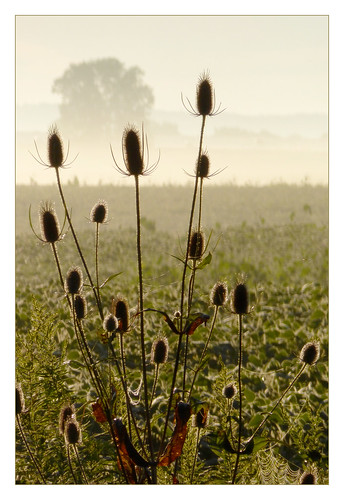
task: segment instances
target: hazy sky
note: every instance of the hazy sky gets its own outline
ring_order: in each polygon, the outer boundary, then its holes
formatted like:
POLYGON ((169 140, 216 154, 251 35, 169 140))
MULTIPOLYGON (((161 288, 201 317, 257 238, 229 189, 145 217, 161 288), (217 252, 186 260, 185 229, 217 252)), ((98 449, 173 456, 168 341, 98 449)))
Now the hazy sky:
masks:
POLYGON ((224 95, 232 113, 263 114, 310 112, 327 113, 327 74, 328 58, 327 54, 328 20, 327 16, 17 16, 16 21, 16 104, 47 102, 58 102, 59 97, 51 92, 53 80, 62 75, 70 64, 105 57, 116 57, 128 67, 136 65, 143 69, 145 82, 153 88, 155 97, 155 108, 165 110, 181 110, 180 93, 192 96, 199 74, 204 70, 209 70, 216 87, 217 96, 221 99, 224 95))

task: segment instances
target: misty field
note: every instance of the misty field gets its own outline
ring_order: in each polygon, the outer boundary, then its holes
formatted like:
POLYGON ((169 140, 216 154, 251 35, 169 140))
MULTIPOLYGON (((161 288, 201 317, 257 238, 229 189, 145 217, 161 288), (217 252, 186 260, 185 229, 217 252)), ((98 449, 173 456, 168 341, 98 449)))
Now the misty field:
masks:
MULTIPOLYGON (((205 185, 201 224, 208 245, 197 268, 190 265, 186 272, 194 274, 192 312, 204 318, 182 344, 170 412, 166 409, 180 336, 171 329, 166 318, 178 318, 180 288, 192 186, 145 187, 143 179, 141 191, 141 223, 143 290, 147 388, 152 393, 150 431, 153 451, 159 449, 166 413, 171 413, 165 437, 170 446, 170 455, 155 470, 158 484, 229 484, 234 467, 238 484, 298 484, 303 473, 312 474, 318 484, 328 484, 328 192, 326 187, 295 186, 279 184, 261 187, 228 185, 218 186, 205 185), (209 296, 216 283, 225 283, 229 291, 234 289, 243 278, 248 291, 249 309, 243 314, 236 314, 229 302, 215 307, 209 296), (241 362, 242 408, 237 395, 230 399, 223 389, 238 382, 238 315, 242 324, 242 358, 241 362), (320 357, 296 377, 301 365, 300 352, 306 343, 316 343, 320 348, 320 357), (163 336, 169 343, 167 362, 156 364, 150 354, 153 342, 163 336), (187 423, 180 414, 174 412, 194 377, 193 397, 189 399, 192 417, 187 423), (242 442, 253 443, 239 454, 232 447, 240 424, 242 442), (216 310, 217 317, 205 357, 203 352, 216 310), (183 441, 182 450, 173 442, 176 432, 183 441), (274 409, 275 404, 290 384, 290 389, 274 409), (172 450, 178 458, 171 460, 172 450)), ((117 434, 115 447, 98 406, 99 393, 83 359, 49 243, 39 242, 30 227, 29 212, 34 231, 40 235, 38 212, 41 201, 53 201, 61 226, 65 217, 56 186, 19 186, 16 190, 16 377, 24 394, 25 410, 20 415, 22 428, 40 471, 31 460, 21 434, 17 431, 16 452, 16 483, 32 484, 44 481, 50 484, 150 482, 149 463, 142 460, 143 448, 132 427, 130 445, 117 434), (82 437, 69 451, 68 442, 59 429, 60 409, 67 404, 73 405, 82 437)), ((128 186, 79 186, 77 182, 66 184, 64 192, 78 239, 92 276, 96 274, 94 223, 90 222, 90 210, 101 199, 108 203, 108 221, 100 227, 98 251, 100 294, 105 314, 111 312, 112 298, 121 294, 130 305, 131 329, 123 335, 104 340, 104 329, 86 274, 83 291, 87 301, 87 314, 83 322, 87 343, 111 398, 111 416, 127 425, 136 421, 140 434, 146 436, 147 424, 144 420, 141 357, 139 333, 135 214, 135 192, 128 178, 128 186), (120 374, 124 371, 127 385, 121 385, 120 374), (122 371, 116 372, 115 355, 122 371)), ((83 266, 66 223, 63 239, 56 244, 63 277, 72 266, 83 266)))

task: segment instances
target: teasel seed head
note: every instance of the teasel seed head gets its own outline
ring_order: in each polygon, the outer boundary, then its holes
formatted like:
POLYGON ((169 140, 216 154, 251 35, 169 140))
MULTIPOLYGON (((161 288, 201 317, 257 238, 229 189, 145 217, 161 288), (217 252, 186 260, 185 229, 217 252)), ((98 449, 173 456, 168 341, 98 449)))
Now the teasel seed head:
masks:
POLYGON ((248 292, 245 283, 238 283, 234 289, 231 294, 231 308, 233 313, 238 314, 247 314, 249 311, 248 292))
POLYGON ((60 228, 56 213, 53 207, 48 203, 42 203, 40 207, 39 213, 39 217, 41 229, 42 238, 44 242, 51 243, 56 243, 60 238, 60 228))
POLYGON ((169 347, 167 338, 165 337, 160 337, 155 340, 152 345, 151 354, 151 362, 157 365, 162 364, 167 362, 168 354, 169 347))
POLYGON ((177 409, 178 415, 180 419, 183 423, 186 423, 189 419, 191 415, 191 408, 190 404, 186 403, 182 401, 179 401, 177 404, 177 409))
POLYGON ((80 426, 75 418, 68 418, 65 423, 65 438, 68 445, 71 445, 80 444, 82 441, 80 426))
POLYGON ((16 399, 15 403, 16 411, 16 415, 20 414, 24 411, 25 407, 25 403, 24 396, 20 383, 16 383, 16 399))
POLYGON ((71 418, 73 418, 74 413, 75 415, 75 410, 74 405, 65 405, 61 408, 59 418, 59 428, 60 434, 64 435, 66 421, 71 418))
POLYGON ((208 155, 204 153, 200 157, 199 162, 196 169, 197 175, 198 177, 203 178, 207 178, 209 175, 210 163, 208 155))
POLYGON ((91 222, 93 222, 101 224, 106 222, 108 213, 108 207, 106 202, 104 201, 98 201, 91 210, 90 217, 91 222))
POLYGON ((303 347, 300 353, 300 358, 303 362, 308 364, 311 365, 315 364, 319 358, 320 352, 319 342, 307 342, 303 347))
POLYGON ((211 81, 208 75, 204 74, 200 78, 197 88, 197 110, 199 115, 203 116, 212 115, 214 108, 214 94, 211 81))
POLYGON ((125 129, 123 136, 123 150, 125 162, 126 167, 129 174, 135 176, 142 175, 144 171, 144 165, 141 144, 138 131, 133 127, 130 126, 125 129))
POLYGON ((302 484, 316 484, 317 482, 317 475, 314 473, 305 471, 302 475, 301 475, 299 483, 302 484))
POLYGON ((196 260, 201 259, 202 256, 204 252, 205 244, 205 240, 203 231, 193 231, 191 235, 189 246, 189 250, 188 254, 190 259, 196 260))
POLYGON ((231 383, 231 384, 226 385, 223 389, 222 393, 224 397, 228 399, 232 399, 236 394, 237 393, 237 389, 235 385, 231 383))
POLYGON ((130 326, 130 314, 128 301, 122 297, 118 297, 115 299, 113 299, 113 305, 112 307, 113 313, 116 317, 118 321, 118 328, 119 332, 124 333, 128 331, 130 326))
POLYGON ((63 144, 57 128, 58 127, 54 126, 49 130, 48 141, 48 157, 50 166, 56 168, 63 166, 64 161, 63 144))
POLYGON ((196 427, 200 429, 204 429, 208 425, 209 419, 209 414, 208 410, 203 407, 194 415, 193 414, 193 419, 192 423, 194 427, 196 427))
POLYGON ((80 320, 85 318, 87 314, 87 303, 85 297, 81 295, 77 294, 74 298, 74 306, 76 318, 80 320))
POLYGON ((118 319, 112 314, 110 313, 104 318, 103 325, 104 330, 108 332, 109 333, 111 333, 117 330, 118 328, 118 319))
POLYGON ((222 282, 217 282, 213 287, 210 294, 210 300, 212 305, 217 306, 221 306, 225 305, 228 299, 228 288, 226 283, 222 282))
POLYGON ((65 290, 67 294, 75 295, 79 293, 81 288, 82 288, 83 282, 83 278, 81 269, 78 267, 71 267, 67 273, 65 281, 65 290))

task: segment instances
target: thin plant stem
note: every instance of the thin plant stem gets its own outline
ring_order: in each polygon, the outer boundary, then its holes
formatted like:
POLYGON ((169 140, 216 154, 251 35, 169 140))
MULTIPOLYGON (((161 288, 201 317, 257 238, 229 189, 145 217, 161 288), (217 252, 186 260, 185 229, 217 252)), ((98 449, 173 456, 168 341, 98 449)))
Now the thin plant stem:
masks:
POLYGON ((73 447, 75 454, 77 458, 78 463, 83 477, 85 484, 89 485, 87 478, 84 468, 80 459, 79 453, 77 447, 75 443, 73 446, 73 447))
POLYGON ((81 259, 91 287, 95 296, 96 301, 100 316, 103 321, 104 317, 103 313, 99 299, 96 287, 94 285, 87 265, 82 251, 76 234, 72 223, 66 203, 64 196, 60 179, 59 169, 55 167, 58 188, 67 219, 73 236, 74 241, 81 259))
POLYGON ((140 205, 139 182, 139 176, 135 174, 136 211, 137 233, 137 258, 139 282, 139 300, 140 322, 140 334, 141 346, 142 366, 143 382, 144 392, 145 412, 147 424, 148 440, 152 463, 154 460, 152 444, 150 415, 148 395, 147 380, 146 366, 145 343, 144 321, 143 310, 144 309, 143 302, 143 277, 142 266, 141 243, 141 228, 140 205))
POLYGON ((299 371, 291 382, 288 386, 283 392, 282 394, 273 407, 268 413, 261 423, 258 426, 253 433, 249 440, 250 441, 252 440, 257 433, 264 425, 268 419, 272 414, 280 403, 284 397, 291 388, 299 378, 303 372, 307 365, 307 363, 304 363, 299 371))
POLYGON ((66 443, 67 455, 69 467, 71 471, 73 477, 74 483, 74 484, 78 484, 78 482, 76 478, 72 464, 72 462, 70 454, 70 445, 66 443))
POLYGON ((32 452, 28 442, 26 438, 24 430, 21 423, 20 415, 16 413, 16 419, 19 430, 24 443, 32 461, 36 469, 43 484, 47 484, 43 474, 39 465, 37 461, 32 452))
POLYGON ((131 430, 130 411, 129 407, 130 405, 130 401, 128 395, 127 381, 126 370, 125 360, 124 349, 123 336, 123 332, 120 332, 119 335, 120 353, 122 364, 122 369, 124 384, 124 388, 126 396, 127 417, 128 423, 129 435, 131 439, 131 430))
POLYGON ((200 427, 198 427, 197 430, 196 444, 194 457, 192 469, 190 480, 190 484, 194 483, 193 482, 193 478, 195 467, 198 451, 199 442, 200 434, 200 427))
POLYGON ((237 453, 236 460, 232 480, 232 484, 235 484, 236 477, 239 463, 241 447, 242 427, 242 382, 241 378, 242 358, 242 314, 238 314, 239 343, 238 369, 238 380, 239 402, 239 417, 238 432, 237 453))
POLYGON ((99 282, 99 224, 97 221, 95 231, 95 259, 96 279, 96 286, 100 308, 102 311, 102 306, 100 293, 99 282))
POLYGON ((203 349, 197 369, 195 370, 189 393, 189 399, 188 399, 190 402, 192 392, 196 378, 198 374, 205 355, 206 354, 216 321, 218 310, 218 306, 215 306, 215 308, 211 326, 209 332, 208 337, 203 349))
POLYGON ((150 406, 149 404, 149 409, 151 409, 152 403, 153 401, 156 388, 158 377, 160 365, 161 364, 157 363, 155 365, 154 378, 152 390, 151 397, 150 406))

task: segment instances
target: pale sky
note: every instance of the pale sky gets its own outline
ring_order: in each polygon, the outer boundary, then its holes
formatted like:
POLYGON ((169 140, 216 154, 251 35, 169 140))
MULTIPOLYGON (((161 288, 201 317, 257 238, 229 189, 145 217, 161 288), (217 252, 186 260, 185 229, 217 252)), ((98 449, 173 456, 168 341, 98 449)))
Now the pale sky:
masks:
POLYGON ((188 95, 193 94, 199 73, 208 69, 216 87, 216 93, 220 100, 225 100, 232 113, 248 114, 327 113, 328 21, 326 16, 224 16, 17 16, 16 21, 16 104, 47 102, 58 102, 59 96, 52 94, 51 89, 54 79, 62 75, 70 64, 105 57, 115 57, 128 67, 138 65, 144 72, 144 81, 153 88, 155 99, 155 108, 163 110, 180 110, 180 93, 188 95))

